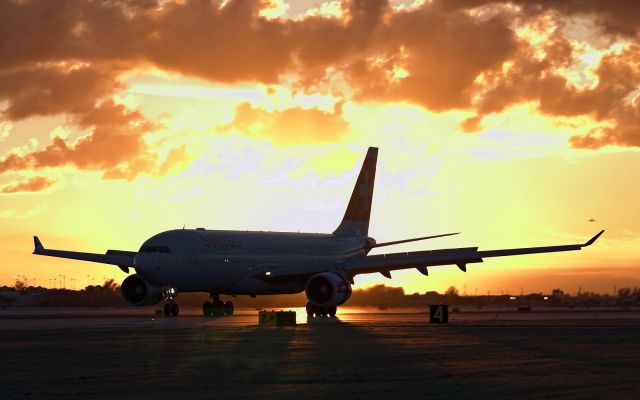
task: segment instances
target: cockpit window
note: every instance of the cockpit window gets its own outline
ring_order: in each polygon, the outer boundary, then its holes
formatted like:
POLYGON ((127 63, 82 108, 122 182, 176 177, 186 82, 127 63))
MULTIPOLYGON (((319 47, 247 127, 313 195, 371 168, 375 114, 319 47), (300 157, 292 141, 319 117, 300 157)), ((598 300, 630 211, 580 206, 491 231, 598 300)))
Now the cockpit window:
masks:
POLYGON ((154 246, 146 245, 141 248, 140 252, 145 253, 152 253, 156 252, 165 253, 171 253, 171 251, 168 246, 164 245, 158 246, 154 246))

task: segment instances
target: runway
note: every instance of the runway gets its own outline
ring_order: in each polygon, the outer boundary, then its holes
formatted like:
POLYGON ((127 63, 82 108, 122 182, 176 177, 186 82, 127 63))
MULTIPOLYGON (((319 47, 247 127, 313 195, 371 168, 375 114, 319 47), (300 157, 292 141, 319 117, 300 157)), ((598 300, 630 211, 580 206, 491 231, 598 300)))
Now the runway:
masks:
POLYGON ((155 317, 149 310, 129 309, 32 309, 26 310, 0 309, 0 353, 3 369, 0 379, 0 399, 23 398, 256 398, 404 398, 418 396, 436 398, 550 398, 586 398, 635 397, 640 387, 637 377, 640 355, 637 339, 640 335, 640 311, 571 310, 519 313, 508 310, 454 313, 448 326, 427 324, 428 315, 414 310, 390 310, 364 313, 359 310, 342 309, 339 318, 307 321, 301 312, 296 327, 274 328, 257 327, 257 310, 241 310, 232 317, 206 318, 198 315, 198 310, 184 310, 184 316, 176 318, 155 317))

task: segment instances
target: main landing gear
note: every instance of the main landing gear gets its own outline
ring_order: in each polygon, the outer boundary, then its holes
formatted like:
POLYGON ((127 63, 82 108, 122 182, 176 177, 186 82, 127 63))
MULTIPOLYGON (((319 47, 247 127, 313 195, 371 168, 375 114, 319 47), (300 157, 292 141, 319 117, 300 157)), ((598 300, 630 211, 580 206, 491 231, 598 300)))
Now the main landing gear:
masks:
POLYGON ((310 302, 308 302, 306 306, 307 317, 335 317, 337 312, 337 306, 329 306, 321 307, 323 306, 318 306, 310 302))
POLYGON ((164 315, 167 316, 177 316, 179 313, 179 305, 172 300, 170 302, 165 304, 164 307, 164 315))
POLYGON ((169 316, 178 316, 179 312, 179 305, 175 302, 175 298, 178 294, 174 288, 166 288, 162 289, 162 293, 163 299, 168 302, 164 306, 164 315, 168 317, 169 316))
POLYGON ((203 303, 203 314, 206 316, 215 316, 232 315, 234 311, 234 304, 230 301, 223 302, 220 298, 218 294, 211 294, 212 302, 207 301, 203 303))

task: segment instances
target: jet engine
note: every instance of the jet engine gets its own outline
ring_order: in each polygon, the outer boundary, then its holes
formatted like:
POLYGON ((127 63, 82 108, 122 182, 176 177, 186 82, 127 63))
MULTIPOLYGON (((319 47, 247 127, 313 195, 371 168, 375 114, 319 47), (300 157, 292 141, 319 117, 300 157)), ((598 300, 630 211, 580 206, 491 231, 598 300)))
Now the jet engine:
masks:
POLYGON ((161 289, 151 285, 144 281, 141 277, 136 274, 127 277, 123 282, 121 286, 121 291, 124 298, 127 303, 134 306, 144 306, 156 304, 162 299, 161 289))
POLYGON ((308 280, 305 291, 309 301, 317 306, 337 306, 342 304, 350 298, 352 291, 350 283, 345 278, 338 274, 329 272, 315 274, 308 280))

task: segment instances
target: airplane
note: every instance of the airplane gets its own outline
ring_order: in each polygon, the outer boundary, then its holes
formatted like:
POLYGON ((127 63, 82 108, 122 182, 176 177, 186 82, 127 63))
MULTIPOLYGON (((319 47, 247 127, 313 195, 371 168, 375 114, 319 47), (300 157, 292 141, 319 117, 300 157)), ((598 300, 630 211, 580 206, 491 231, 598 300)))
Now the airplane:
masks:
POLYGON ((203 303, 203 315, 232 315, 235 307, 231 301, 222 302, 219 296, 290 294, 305 292, 307 298, 306 311, 309 317, 336 316, 337 308, 350 298, 355 276, 360 274, 379 273, 391 279, 391 271, 414 268, 426 277, 429 267, 455 265, 465 273, 468 264, 484 262, 484 258, 579 250, 593 244, 604 231, 600 232, 583 244, 577 244, 478 251, 478 247, 454 248, 370 255, 370 251, 376 248, 458 234, 450 233, 379 243, 368 234, 378 151, 377 147, 369 147, 342 220, 332 233, 257 232, 253 231, 207 230, 203 228, 169 230, 153 236, 144 242, 138 251, 109 250, 104 254, 48 249, 44 247, 38 237, 34 236, 34 254, 115 265, 128 274, 131 267, 136 272, 125 278, 121 285, 121 291, 125 301, 132 306, 146 306, 165 301, 164 312, 165 316, 176 316, 180 313, 176 297, 180 292, 205 292, 210 294, 212 300, 203 303))

